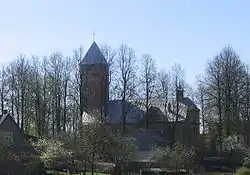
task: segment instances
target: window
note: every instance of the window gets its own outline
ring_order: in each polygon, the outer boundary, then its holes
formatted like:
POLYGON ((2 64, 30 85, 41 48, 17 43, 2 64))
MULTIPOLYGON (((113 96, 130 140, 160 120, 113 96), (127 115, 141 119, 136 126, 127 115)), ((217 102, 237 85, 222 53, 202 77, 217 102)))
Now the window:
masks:
POLYGON ((4 132, 4 136, 5 140, 7 143, 8 144, 13 144, 13 140, 14 142, 13 137, 13 132, 4 132))
POLYGON ((164 135, 164 131, 162 129, 161 131, 161 135, 163 136, 164 135))

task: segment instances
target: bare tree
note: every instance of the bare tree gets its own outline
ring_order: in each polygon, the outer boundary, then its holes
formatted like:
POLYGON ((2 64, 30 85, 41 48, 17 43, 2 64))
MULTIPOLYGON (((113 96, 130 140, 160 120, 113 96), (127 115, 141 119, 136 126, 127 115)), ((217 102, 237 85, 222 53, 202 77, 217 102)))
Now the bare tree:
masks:
POLYGON ((169 99, 170 83, 170 74, 165 71, 166 70, 161 70, 158 74, 158 81, 157 85, 158 83, 157 91, 158 97, 161 99, 163 99, 164 111, 166 118, 168 118, 168 105, 169 99))
POLYGON ((52 132, 54 137, 55 135, 55 130, 53 129, 56 129, 56 134, 59 134, 61 131, 61 105, 62 93, 61 89, 62 83, 62 75, 63 61, 62 63, 63 56, 61 53, 57 52, 55 53, 53 53, 50 57, 50 75, 52 82, 52 88, 53 92, 52 99, 53 110, 52 127, 52 132))
MULTIPOLYGON (((245 99, 243 105, 243 109, 240 111, 243 111, 243 116, 245 117, 243 117, 248 123, 250 120, 250 80, 249 67, 247 64, 246 69, 246 74, 245 83, 246 85, 244 89, 245 91, 245 93, 243 93, 244 99, 245 99)), ((248 146, 250 143, 250 136, 248 131, 247 135, 247 139, 246 141, 248 146)), ((248 128, 250 131, 250 127, 248 124, 248 128)))
POLYGON ((49 65, 49 61, 47 57, 43 57, 42 59, 41 68, 41 72, 40 72, 42 79, 42 88, 41 86, 42 92, 42 96, 43 102, 41 108, 41 114, 43 117, 41 118, 43 118, 41 126, 42 130, 42 135, 44 136, 48 136, 49 132, 50 122, 49 124, 50 118, 51 112, 52 112, 51 108, 51 104, 50 103, 51 99, 50 99, 49 95, 51 95, 49 86, 50 84, 49 71, 48 73, 49 65))
MULTIPOLYGON (((18 110, 18 109, 21 105, 21 129, 24 129, 24 125, 25 111, 25 96, 27 84, 28 79, 29 80, 27 76, 28 68, 29 65, 24 55, 20 55, 18 58, 17 63, 16 61, 17 67, 17 83, 18 87, 17 88, 16 106, 17 112, 18 110)), ((17 113, 19 113, 18 111, 17 113)))
POLYGON ((207 102, 210 107, 211 110, 215 111, 215 115, 217 114, 219 120, 218 121, 218 131, 220 150, 222 147, 222 83, 221 79, 222 75, 221 63, 217 56, 212 62, 210 62, 207 68, 207 76, 205 79, 206 85, 205 83, 206 88, 207 102))
MULTIPOLYGON (((7 75, 8 89, 10 93, 9 92, 8 97, 6 101, 7 101, 7 105, 11 110, 12 117, 13 115, 14 117, 15 107, 15 95, 16 79, 16 73, 15 68, 16 68, 14 63, 13 62, 9 64, 6 68, 7 75)), ((17 122, 18 126, 19 124, 19 119, 18 121, 19 117, 18 119, 19 116, 15 115, 17 122)))
POLYGON ((5 107, 6 103, 7 98, 6 100, 9 91, 8 87, 5 85, 9 82, 7 82, 8 78, 7 80, 7 75, 5 67, 3 66, 1 70, 1 74, 0 78, 1 84, 0 91, 1 107, 2 114, 5 107))
POLYGON ((126 102, 130 100, 133 96, 135 92, 134 82, 135 76, 135 62, 136 64, 135 54, 133 49, 124 44, 122 44, 119 49, 117 57, 117 77, 116 75, 117 81, 117 90, 119 91, 122 101, 122 114, 121 118, 122 118, 123 129, 123 133, 125 133, 126 129, 126 121, 128 109, 126 108, 128 107, 126 102))
POLYGON ((80 94, 81 88, 80 67, 80 63, 82 60, 84 55, 83 54, 83 47, 79 47, 81 48, 74 50, 73 56, 71 60, 71 77, 69 85, 69 96, 70 104, 69 102, 71 114, 71 129, 73 132, 75 144, 76 142, 77 135, 78 129, 78 124, 81 123, 82 119, 82 115, 83 111, 81 111, 81 104, 80 100, 81 100, 80 94))
POLYGON ((145 100, 146 116, 146 128, 148 128, 148 114, 150 106, 151 106, 150 101, 154 92, 156 85, 156 79, 157 71, 155 61, 149 54, 144 54, 142 57, 141 78, 141 82, 143 86, 145 100))
POLYGON ((195 94, 195 90, 194 86, 192 86, 187 83, 185 83, 183 87, 185 90, 185 96, 189 97, 193 102, 196 102, 195 94))
POLYGON ((70 66, 71 61, 70 57, 67 57, 63 63, 63 79, 62 77, 63 81, 63 130, 65 134, 66 132, 67 116, 68 107, 67 102, 68 104, 68 92, 70 77, 70 68, 71 64, 70 66))
MULTIPOLYGON (((172 103, 173 109, 170 109, 170 112, 171 110, 174 116, 174 118, 173 120, 175 121, 172 126, 172 138, 173 144, 175 141, 175 135, 176 127, 180 117, 180 113, 182 109, 183 110, 180 105, 180 101, 183 99, 180 99, 179 94, 180 90, 183 88, 184 82, 184 71, 179 64, 175 64, 172 68, 172 81, 171 85, 172 89, 172 99, 173 97, 172 103)), ((171 106, 170 104, 169 107, 171 106)))
POLYGON ((206 130, 205 111, 205 103, 204 105, 205 101, 204 103, 205 97, 205 91, 204 82, 202 82, 202 78, 198 77, 197 78, 197 87, 196 98, 201 109, 201 113, 202 129, 203 134, 204 136, 206 130))
POLYGON ((220 149, 221 151, 222 137, 224 134, 229 135, 239 131, 240 128, 242 128, 242 125, 239 126, 238 124, 242 117, 241 110, 242 112, 242 102, 245 98, 244 93, 244 88, 246 84, 244 80, 245 80, 247 75, 244 64, 241 61, 239 57, 232 48, 231 46, 226 46, 228 47, 223 48, 221 52, 211 61, 208 64, 206 71, 206 76, 204 82, 205 87, 206 107, 210 107, 210 111, 214 111, 213 120, 216 124, 218 133, 220 149))
POLYGON ((172 73, 171 90, 173 102, 173 109, 175 113, 175 121, 177 121, 180 119, 178 118, 181 111, 180 104, 180 100, 182 99, 178 99, 178 90, 181 90, 178 88, 183 88, 185 83, 184 80, 184 71, 181 66, 180 64, 175 64, 172 68, 172 73))
POLYGON ((175 64, 172 66, 171 75, 171 94, 173 98, 176 98, 176 91, 179 85, 184 86, 185 83, 184 78, 185 80, 184 74, 184 70, 181 66, 180 64, 175 64))
POLYGON ((35 106, 35 115, 37 131, 38 136, 41 137, 42 135, 42 125, 43 121, 41 111, 42 106, 41 87, 40 70, 39 70, 41 66, 40 65, 40 61, 38 57, 33 56, 32 59, 32 66, 31 64, 32 74, 33 86, 31 86, 32 93, 34 94, 34 99, 35 103, 34 108, 35 106))
POLYGON ((114 59, 116 55, 116 50, 114 49, 110 46, 106 44, 105 44, 101 46, 101 50, 104 56, 108 63, 109 69, 109 83, 110 95, 109 95, 111 99, 114 99, 116 97, 115 94, 116 89, 115 86, 115 81, 114 83, 115 78, 114 75, 115 77, 114 71, 115 73, 115 61, 114 59))

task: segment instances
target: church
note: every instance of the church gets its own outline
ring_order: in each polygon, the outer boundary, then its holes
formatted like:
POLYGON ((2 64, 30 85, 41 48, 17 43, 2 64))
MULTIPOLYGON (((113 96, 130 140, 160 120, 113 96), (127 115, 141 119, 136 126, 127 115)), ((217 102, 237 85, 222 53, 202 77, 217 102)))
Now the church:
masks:
MULTIPOLYGON (((176 101, 178 101, 180 112, 176 113, 171 107, 175 102, 170 101, 167 113, 173 117, 178 115, 179 121, 169 121, 164 111, 164 100, 155 98, 151 99, 151 106, 148 113, 148 126, 146 129, 142 124, 145 119, 145 114, 146 112, 145 107, 137 105, 130 102, 126 102, 126 125, 130 134, 134 136, 138 140, 139 146, 139 150, 142 152, 149 152, 152 147, 159 146, 166 146, 174 141, 187 145, 194 146, 198 143, 199 131, 199 109, 189 97, 184 97, 184 91, 180 86, 176 92, 176 101), (175 131, 173 133, 173 127, 175 127, 175 131)), ((103 118, 113 130, 120 130, 122 121, 122 100, 109 100, 109 65, 95 41, 93 42, 80 64, 80 77, 81 81, 80 94, 80 105, 83 121, 84 124, 90 122, 97 116, 103 118)), ((145 157, 139 159, 147 159, 145 157)))

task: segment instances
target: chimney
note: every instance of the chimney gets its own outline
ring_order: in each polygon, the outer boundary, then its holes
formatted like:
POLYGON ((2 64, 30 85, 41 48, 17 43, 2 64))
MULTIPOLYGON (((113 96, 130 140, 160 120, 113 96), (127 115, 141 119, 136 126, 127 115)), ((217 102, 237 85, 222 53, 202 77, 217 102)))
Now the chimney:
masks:
POLYGON ((8 112, 8 110, 6 109, 3 110, 3 115, 6 115, 8 112))

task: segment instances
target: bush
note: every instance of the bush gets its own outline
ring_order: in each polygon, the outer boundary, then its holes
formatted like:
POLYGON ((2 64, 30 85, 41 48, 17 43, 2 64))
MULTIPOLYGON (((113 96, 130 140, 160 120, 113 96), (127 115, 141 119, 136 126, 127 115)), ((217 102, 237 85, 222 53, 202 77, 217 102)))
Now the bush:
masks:
POLYGON ((249 169, 245 167, 242 167, 236 170, 236 175, 250 175, 250 169, 249 169))
POLYGON ((156 152, 156 155, 152 158, 161 164, 161 166, 168 167, 166 168, 178 170, 182 169, 191 170, 193 167, 194 169, 195 159, 195 148, 189 148, 181 144, 176 143, 173 147, 171 147, 158 149, 156 152))

